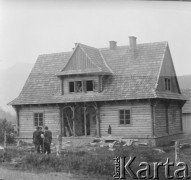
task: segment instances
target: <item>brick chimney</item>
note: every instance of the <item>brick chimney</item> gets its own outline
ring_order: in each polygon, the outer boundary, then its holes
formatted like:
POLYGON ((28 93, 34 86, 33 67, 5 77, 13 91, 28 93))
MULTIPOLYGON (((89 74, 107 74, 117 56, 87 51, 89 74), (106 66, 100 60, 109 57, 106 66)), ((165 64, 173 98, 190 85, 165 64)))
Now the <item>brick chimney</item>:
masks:
POLYGON ((117 42, 115 41, 109 41, 109 46, 110 50, 115 50, 117 46, 117 42))
POLYGON ((138 39, 134 36, 130 36, 129 38, 129 42, 130 48, 132 51, 136 51, 136 39, 138 39))
POLYGON ((132 36, 130 36, 129 39, 129 43, 131 55, 133 59, 135 58, 136 50, 136 37, 132 36))

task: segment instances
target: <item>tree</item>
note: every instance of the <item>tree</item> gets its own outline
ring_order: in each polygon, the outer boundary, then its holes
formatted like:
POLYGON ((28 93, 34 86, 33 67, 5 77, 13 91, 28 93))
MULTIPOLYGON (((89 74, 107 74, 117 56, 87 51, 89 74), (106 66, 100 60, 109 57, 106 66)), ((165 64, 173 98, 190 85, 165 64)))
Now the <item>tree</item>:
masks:
POLYGON ((7 143, 13 143, 14 141, 14 129, 11 122, 9 122, 5 119, 0 119, 0 143, 4 142, 4 134, 6 130, 7 134, 7 143))

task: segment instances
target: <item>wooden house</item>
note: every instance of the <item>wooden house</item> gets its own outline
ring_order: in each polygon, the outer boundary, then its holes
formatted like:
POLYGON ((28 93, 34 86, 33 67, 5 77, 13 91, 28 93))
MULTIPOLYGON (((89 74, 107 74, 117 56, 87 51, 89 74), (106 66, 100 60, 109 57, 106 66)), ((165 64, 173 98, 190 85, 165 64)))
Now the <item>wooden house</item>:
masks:
POLYGON ((137 44, 136 37, 131 36, 129 39, 129 45, 122 46, 118 46, 116 41, 110 41, 108 47, 104 48, 97 48, 78 43, 76 43, 73 51, 60 53, 40 55, 37 60, 19 96, 10 103, 15 109, 17 113, 17 124, 19 137, 31 137, 36 126, 43 126, 47 125, 56 137, 59 133, 64 137, 103 137, 108 135, 108 129, 112 136, 122 138, 135 138, 142 142, 146 142, 154 146, 166 143, 173 139, 179 138, 183 131, 182 122, 182 107, 185 102, 180 90, 172 60, 170 50, 167 42, 161 42, 137 44))
POLYGON ((191 134, 191 89, 183 89, 181 90, 183 95, 185 96, 187 100, 182 109, 183 125, 183 132, 186 134, 191 134))

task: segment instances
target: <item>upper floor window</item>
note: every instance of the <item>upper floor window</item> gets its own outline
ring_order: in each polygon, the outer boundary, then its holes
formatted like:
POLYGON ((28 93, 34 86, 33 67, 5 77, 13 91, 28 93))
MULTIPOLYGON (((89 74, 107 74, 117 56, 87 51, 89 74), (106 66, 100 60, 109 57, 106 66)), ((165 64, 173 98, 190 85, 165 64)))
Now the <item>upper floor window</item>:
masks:
POLYGON ((96 91, 96 84, 94 80, 84 80, 82 81, 73 81, 69 82, 69 91, 70 93, 77 92, 75 93, 90 91, 96 91))
POLYGON ((69 82, 69 92, 75 92, 75 82, 69 82))
POLYGON ((126 109, 122 109, 124 110, 119 110, 119 124, 122 125, 130 124, 131 123, 130 110, 128 109, 129 110, 126 109))
POLYGON ((75 83, 76 87, 75 85, 76 91, 77 92, 82 92, 82 81, 76 81, 75 83))
POLYGON ((93 80, 89 80, 87 81, 86 82, 86 91, 93 91, 94 89, 94 81, 93 80))
POLYGON ((170 90, 171 88, 170 83, 170 79, 169 78, 165 78, 165 90, 170 90))
POLYGON ((44 124, 43 123, 43 113, 34 113, 34 126, 41 126, 41 128, 44 124))

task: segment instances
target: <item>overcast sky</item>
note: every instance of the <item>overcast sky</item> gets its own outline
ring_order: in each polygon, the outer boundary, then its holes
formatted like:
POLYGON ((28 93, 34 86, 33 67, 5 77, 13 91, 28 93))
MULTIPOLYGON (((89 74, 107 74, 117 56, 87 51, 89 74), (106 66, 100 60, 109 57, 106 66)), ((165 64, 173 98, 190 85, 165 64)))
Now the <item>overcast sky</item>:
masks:
POLYGON ((34 63, 38 55, 55 52, 70 51, 76 42, 84 43, 91 46, 100 47, 108 46, 108 40, 116 40, 119 45, 123 45, 128 44, 128 36, 132 35, 137 36, 137 43, 161 41, 168 41, 177 73, 179 75, 191 73, 190 69, 191 48, 190 44, 191 40, 191 3, 187 2, 143 1, 124 1, 120 0, 114 1, 59 1, 47 1, 43 0, 25 1, 3 0, 0 5, 0 54, 1 68, 5 68, 9 65, 19 62, 25 62, 34 63))
POLYGON ((118 45, 125 45, 129 44, 128 36, 137 36, 137 43, 142 43, 162 41, 168 41, 170 48, 177 75, 191 74, 191 3, 179 1, 178 2, 152 1, 145 1, 101 0, 80 0, 76 1, 72 0, 65 1, 57 0, 28 0, 24 1, 20 0, 0 0, 0 69, 5 69, 12 66, 17 63, 21 62, 34 64, 39 54, 43 54, 59 52, 70 51, 74 47, 74 43, 78 42, 97 47, 104 47, 108 46, 108 41, 113 40, 117 41, 118 45))

